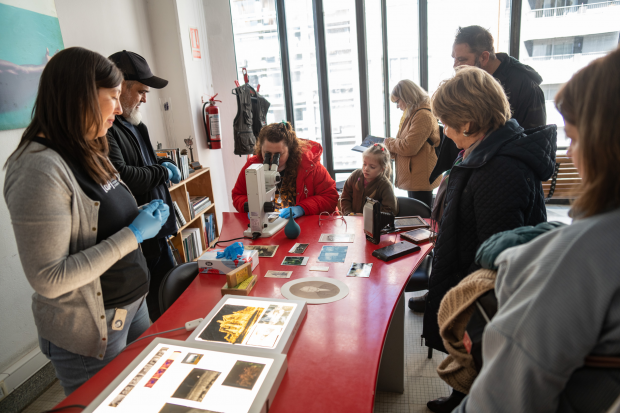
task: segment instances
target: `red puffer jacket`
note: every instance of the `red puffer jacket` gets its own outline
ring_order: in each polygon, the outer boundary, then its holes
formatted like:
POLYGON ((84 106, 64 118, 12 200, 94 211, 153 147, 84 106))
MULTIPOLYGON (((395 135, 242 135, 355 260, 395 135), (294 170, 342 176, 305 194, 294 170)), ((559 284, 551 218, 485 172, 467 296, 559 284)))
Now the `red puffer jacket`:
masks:
MULTIPOLYGON (((336 189, 335 182, 328 173, 326 169, 320 162, 323 150, 320 144, 312 141, 308 141, 308 148, 303 154, 301 163, 298 170, 296 183, 297 189, 296 205, 302 207, 306 215, 316 215, 322 212, 333 212, 336 208, 339 195, 336 189)), ((258 156, 251 156, 248 161, 239 174, 236 184, 232 191, 233 205, 240 212, 244 211, 244 203, 247 202, 247 197, 245 171, 251 164, 262 163, 258 156)))

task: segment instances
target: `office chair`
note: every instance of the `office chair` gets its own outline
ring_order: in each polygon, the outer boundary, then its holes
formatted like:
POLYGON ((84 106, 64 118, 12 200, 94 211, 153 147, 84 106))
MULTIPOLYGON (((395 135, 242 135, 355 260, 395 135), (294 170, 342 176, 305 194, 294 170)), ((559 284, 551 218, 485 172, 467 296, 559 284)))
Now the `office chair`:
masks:
MULTIPOLYGON (((424 259, 420 265, 411 276, 405 288, 405 292, 413 292, 427 290, 429 285, 429 279, 432 267, 432 262, 434 255, 433 249, 424 259)), ((423 218, 431 218, 431 208, 423 202, 412 198, 404 197, 397 197, 398 209, 398 216, 410 216, 417 215, 423 218)), ((432 358, 432 348, 428 347, 428 358, 432 358)), ((414 299, 411 297, 410 301, 414 299)))
POLYGON ((160 286, 159 293, 160 313, 163 314, 180 296, 187 288, 199 273, 198 262, 190 262, 178 265, 170 270, 165 276, 160 286))

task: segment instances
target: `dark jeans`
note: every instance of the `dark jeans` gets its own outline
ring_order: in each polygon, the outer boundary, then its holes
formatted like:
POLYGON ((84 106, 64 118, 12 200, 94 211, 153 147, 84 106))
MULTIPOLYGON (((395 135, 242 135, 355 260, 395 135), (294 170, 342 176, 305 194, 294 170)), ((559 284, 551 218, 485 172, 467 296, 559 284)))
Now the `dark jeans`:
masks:
POLYGON ((149 239, 142 242, 142 249, 145 256, 150 274, 150 279, 149 292, 146 299, 150 318, 154 323, 161 315, 159 301, 159 290, 164 277, 175 265, 172 253, 164 237, 156 239, 149 239))
POLYGON ((425 203, 430 208, 432 208, 432 191, 408 191, 408 197, 411 198, 418 200, 425 203))

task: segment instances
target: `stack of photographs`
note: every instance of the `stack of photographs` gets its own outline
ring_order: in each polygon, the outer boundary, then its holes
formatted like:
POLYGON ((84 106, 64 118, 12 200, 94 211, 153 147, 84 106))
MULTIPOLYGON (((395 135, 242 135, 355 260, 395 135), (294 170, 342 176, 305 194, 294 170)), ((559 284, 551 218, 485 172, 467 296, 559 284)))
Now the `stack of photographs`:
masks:
POLYGON ((307 306, 304 300, 289 300, 253 297, 240 297, 225 295, 187 340, 189 342, 206 342, 224 346, 245 346, 274 351, 280 353, 286 353, 303 318, 307 311, 307 306))
POLYGON ((119 413, 130 412, 185 413, 258 412, 265 408, 269 400, 273 398, 286 369, 285 355, 270 355, 264 352, 246 348, 236 352, 214 350, 207 345, 190 346, 186 343, 167 339, 157 338, 131 363, 115 381, 83 411, 88 412, 112 412, 119 413))

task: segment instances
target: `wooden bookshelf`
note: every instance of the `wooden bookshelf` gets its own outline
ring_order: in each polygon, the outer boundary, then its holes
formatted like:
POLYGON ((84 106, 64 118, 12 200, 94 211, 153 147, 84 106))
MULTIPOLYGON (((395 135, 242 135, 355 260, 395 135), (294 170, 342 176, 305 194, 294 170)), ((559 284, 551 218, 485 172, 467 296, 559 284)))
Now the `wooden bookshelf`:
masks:
POLYGON ((187 223, 177 230, 177 234, 171 238, 171 242, 178 251, 182 262, 188 262, 183 245, 181 230, 188 228, 200 228, 200 234, 203 252, 207 250, 215 244, 219 238, 215 201, 213 195, 213 189, 211 181, 210 168, 203 168, 191 174, 188 179, 184 180, 177 184, 174 184, 168 188, 171 196, 172 201, 177 203, 187 223), (207 196, 212 203, 208 208, 200 212, 191 220, 190 207, 188 200, 187 193, 191 196, 207 196), (204 233, 205 229, 199 216, 207 214, 213 214, 215 238, 207 245, 204 233))

